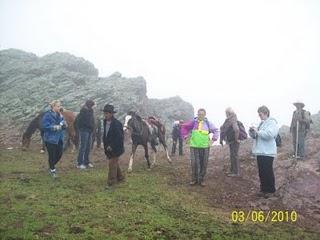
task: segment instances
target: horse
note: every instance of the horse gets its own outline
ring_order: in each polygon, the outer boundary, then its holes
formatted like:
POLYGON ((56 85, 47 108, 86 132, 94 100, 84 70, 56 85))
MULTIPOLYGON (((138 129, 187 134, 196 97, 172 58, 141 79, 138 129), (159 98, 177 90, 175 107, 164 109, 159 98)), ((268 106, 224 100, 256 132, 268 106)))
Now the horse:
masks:
POLYGON ((142 119, 139 115, 132 111, 130 111, 125 118, 124 129, 126 133, 128 129, 131 131, 132 147, 132 151, 129 162, 128 172, 132 172, 132 166, 136 150, 139 144, 144 147, 145 154, 145 158, 147 162, 148 167, 149 171, 151 167, 155 165, 156 161, 156 154, 157 152, 156 145, 158 145, 157 140, 162 144, 166 152, 168 162, 170 163, 172 162, 169 156, 165 139, 165 129, 163 125, 159 121, 153 122, 155 127, 151 126, 148 122, 142 119), (149 142, 153 151, 153 162, 154 163, 150 164, 148 150, 148 142, 149 142))
MULTIPOLYGON (((37 129, 38 131, 39 129, 41 136, 42 142, 42 146, 40 151, 42 154, 45 150, 45 144, 43 138, 44 132, 41 127, 42 123, 42 119, 45 113, 46 112, 41 112, 30 122, 26 130, 23 134, 22 141, 22 150, 26 150, 29 146, 30 145, 31 137, 37 129)), ((72 142, 74 146, 72 152, 78 145, 78 141, 76 137, 76 134, 73 123, 75 119, 75 115, 72 111, 64 110, 61 113, 63 116, 67 124, 67 142, 64 149, 65 151, 67 148, 71 143, 72 142)))

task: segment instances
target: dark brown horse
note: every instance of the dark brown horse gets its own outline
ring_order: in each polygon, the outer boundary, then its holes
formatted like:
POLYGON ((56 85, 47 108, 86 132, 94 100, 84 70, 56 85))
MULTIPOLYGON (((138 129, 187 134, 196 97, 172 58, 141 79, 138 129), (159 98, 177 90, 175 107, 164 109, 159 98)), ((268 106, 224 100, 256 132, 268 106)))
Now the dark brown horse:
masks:
MULTIPOLYGON (((22 141, 22 149, 25 150, 29 147, 31 139, 31 137, 37 129, 38 130, 39 130, 41 135, 42 141, 42 145, 41 152, 44 152, 45 148, 45 145, 43 139, 43 133, 44 133, 41 127, 42 123, 42 119, 45 113, 46 112, 42 112, 39 114, 31 121, 26 130, 23 134, 22 141)), ((72 142, 74 146, 73 151, 78 144, 78 141, 76 137, 76 133, 74 127, 75 114, 71 111, 65 110, 61 112, 68 126, 67 127, 67 140, 65 146, 65 150, 71 143, 72 142)))
POLYGON ((165 129, 163 125, 158 121, 157 122, 153 121, 148 122, 142 119, 139 115, 132 111, 130 111, 125 118, 124 129, 126 131, 129 129, 131 133, 132 145, 132 151, 129 162, 128 172, 132 172, 132 166, 136 150, 139 145, 143 145, 145 152, 145 158, 147 161, 148 169, 155 165, 156 159, 156 154, 157 152, 156 145, 158 145, 158 139, 163 146, 166 151, 168 161, 171 163, 171 159, 170 158, 167 150, 167 146, 165 140, 165 129), (153 149, 154 157, 153 162, 154 163, 150 164, 148 150, 148 141, 153 149))

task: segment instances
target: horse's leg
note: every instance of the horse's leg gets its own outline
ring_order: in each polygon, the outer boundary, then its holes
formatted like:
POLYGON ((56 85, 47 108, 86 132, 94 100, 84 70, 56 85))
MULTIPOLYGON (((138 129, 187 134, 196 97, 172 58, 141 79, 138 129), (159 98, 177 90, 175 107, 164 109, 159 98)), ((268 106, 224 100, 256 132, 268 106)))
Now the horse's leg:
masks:
POLYGON ((147 143, 143 145, 145 152, 145 159, 147 160, 148 170, 150 170, 151 166, 150 167, 150 162, 148 152, 148 144, 147 143))
POLYGON ((41 134, 42 148, 41 147, 40 153, 44 153, 45 152, 45 148, 44 135, 44 131, 41 130, 40 133, 41 134))
POLYGON ((172 161, 169 155, 166 143, 165 144, 165 140, 162 140, 161 143, 163 146, 166 152, 168 162, 171 163, 172 163, 172 161))
POLYGON ((156 158, 157 150, 155 145, 153 144, 151 144, 151 145, 153 152, 153 162, 151 166, 153 166, 151 167, 155 166, 156 162, 156 158))
POLYGON ((76 149, 76 145, 74 141, 74 137, 73 136, 70 142, 70 144, 72 144, 71 154, 72 153, 74 153, 76 149))
POLYGON ((132 172, 132 167, 135 154, 137 148, 137 144, 132 144, 132 152, 130 156, 128 171, 129 173, 132 172))

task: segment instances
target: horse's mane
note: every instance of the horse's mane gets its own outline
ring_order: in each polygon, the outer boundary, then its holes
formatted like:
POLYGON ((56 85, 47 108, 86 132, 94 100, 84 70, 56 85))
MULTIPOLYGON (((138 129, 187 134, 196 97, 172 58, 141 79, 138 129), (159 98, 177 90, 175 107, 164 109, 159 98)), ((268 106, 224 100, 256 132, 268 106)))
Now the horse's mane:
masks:
POLYGON ((41 122, 40 122, 42 118, 45 113, 46 112, 40 112, 29 124, 26 130, 23 135, 23 138, 27 137, 31 137, 34 132, 38 129, 41 130, 41 122))

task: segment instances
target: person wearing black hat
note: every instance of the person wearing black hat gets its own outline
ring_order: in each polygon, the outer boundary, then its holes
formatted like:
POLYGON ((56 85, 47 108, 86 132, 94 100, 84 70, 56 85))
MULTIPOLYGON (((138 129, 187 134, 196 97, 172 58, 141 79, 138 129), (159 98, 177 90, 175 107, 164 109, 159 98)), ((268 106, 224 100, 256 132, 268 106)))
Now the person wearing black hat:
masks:
POLYGON ((77 168, 84 169, 88 167, 93 167, 92 163, 90 163, 89 158, 90 149, 92 140, 92 136, 95 126, 94 114, 93 109, 95 103, 94 101, 89 99, 85 103, 76 119, 76 128, 78 131, 80 143, 79 144, 79 151, 77 161, 77 168))
POLYGON ((113 115, 117 111, 114 111, 114 105, 106 104, 103 110, 105 118, 103 123, 104 129, 103 140, 105 153, 109 161, 109 170, 106 189, 110 189, 117 183, 124 181, 124 177, 120 168, 119 163, 119 158, 124 152, 124 140, 123 127, 121 122, 116 119, 113 115))
POLYGON ((290 129, 290 131, 292 135, 294 153, 293 157, 301 160, 304 158, 305 152, 305 139, 310 129, 310 124, 312 123, 311 116, 310 112, 303 109, 305 105, 302 101, 297 101, 292 104, 296 107, 296 109, 293 114, 290 129))

